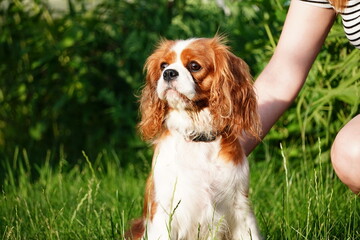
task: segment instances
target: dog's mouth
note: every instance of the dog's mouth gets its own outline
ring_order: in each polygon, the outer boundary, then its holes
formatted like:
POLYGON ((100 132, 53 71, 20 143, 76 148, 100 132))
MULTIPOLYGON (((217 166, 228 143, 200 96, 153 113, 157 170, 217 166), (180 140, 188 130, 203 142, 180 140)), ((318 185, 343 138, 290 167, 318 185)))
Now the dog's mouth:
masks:
POLYGON ((164 93, 166 99, 167 98, 173 99, 178 98, 183 99, 187 99, 185 95, 179 92, 176 88, 172 87, 170 87, 166 89, 164 93))
POLYGON ((169 87, 169 88, 165 90, 163 95, 165 100, 171 108, 178 109, 183 109, 193 111, 199 111, 209 106, 209 104, 208 99, 203 96, 196 96, 195 99, 191 100, 175 88, 169 87))
POLYGON ((175 108, 187 108, 187 107, 192 105, 192 103, 190 99, 189 99, 183 94, 178 91, 174 88, 171 87, 166 90, 165 89, 164 96, 165 100, 167 101, 170 107, 175 108))

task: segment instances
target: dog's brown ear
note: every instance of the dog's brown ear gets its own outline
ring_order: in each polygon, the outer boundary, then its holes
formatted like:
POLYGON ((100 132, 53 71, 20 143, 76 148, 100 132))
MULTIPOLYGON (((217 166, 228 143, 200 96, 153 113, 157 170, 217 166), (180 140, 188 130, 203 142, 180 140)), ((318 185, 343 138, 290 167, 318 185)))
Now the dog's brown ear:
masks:
POLYGON ((252 84, 252 78, 250 74, 248 65, 244 61, 233 54, 229 51, 227 46, 215 39, 215 62, 216 76, 212 83, 210 101, 210 110, 214 117, 215 125, 222 130, 226 129, 226 131, 229 135, 236 136, 241 136, 244 132, 258 138, 260 131, 256 97, 252 84))
POLYGON ((146 71, 146 82, 141 94, 140 101, 140 106, 141 120, 138 126, 141 134, 144 140, 152 140, 160 134, 161 134, 162 125, 164 120, 166 110, 166 106, 164 102, 159 99, 157 95, 156 90, 157 83, 161 75, 161 70, 160 66, 161 62, 161 58, 170 46, 172 42, 167 40, 162 40, 159 44, 157 48, 151 56, 150 55, 145 64, 144 70, 146 71))
POLYGON ((157 97, 156 93, 156 89, 151 84, 147 83, 142 91, 140 102, 140 106, 141 120, 138 126, 141 134, 144 140, 152 140, 160 134, 162 128, 162 124, 164 120, 165 112, 165 104, 157 97))

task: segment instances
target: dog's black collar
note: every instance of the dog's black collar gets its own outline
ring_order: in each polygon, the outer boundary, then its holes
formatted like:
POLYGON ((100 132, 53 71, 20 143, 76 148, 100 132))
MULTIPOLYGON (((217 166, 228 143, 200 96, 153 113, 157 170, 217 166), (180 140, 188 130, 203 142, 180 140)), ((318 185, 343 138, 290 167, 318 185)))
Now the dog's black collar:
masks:
POLYGON ((194 133, 189 136, 189 140, 195 142, 210 142, 214 141, 217 137, 218 135, 215 133, 213 132, 209 133, 202 132, 198 133, 194 133))

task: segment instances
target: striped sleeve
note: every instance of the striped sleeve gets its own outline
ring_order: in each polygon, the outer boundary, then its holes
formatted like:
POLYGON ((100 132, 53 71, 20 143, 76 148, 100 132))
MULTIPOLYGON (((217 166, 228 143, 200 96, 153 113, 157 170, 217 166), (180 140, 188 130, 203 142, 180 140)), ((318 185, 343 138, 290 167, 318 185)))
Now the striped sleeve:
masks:
MULTIPOLYGON (((342 18, 342 23, 344 28, 345 34, 351 44, 360 49, 360 0, 348 0, 346 7, 343 11, 339 12, 342 18)), ((325 8, 334 8, 330 3, 329 1, 325 0, 299 0, 302 2, 315 6, 325 8)))
POLYGON ((299 0, 302 2, 315 6, 325 8, 333 8, 330 3, 326 0, 299 0))
POLYGON ((340 13, 342 18, 343 27, 347 37, 351 44, 360 49, 360 1, 358 0, 349 0, 347 4, 347 6, 344 11, 340 13))

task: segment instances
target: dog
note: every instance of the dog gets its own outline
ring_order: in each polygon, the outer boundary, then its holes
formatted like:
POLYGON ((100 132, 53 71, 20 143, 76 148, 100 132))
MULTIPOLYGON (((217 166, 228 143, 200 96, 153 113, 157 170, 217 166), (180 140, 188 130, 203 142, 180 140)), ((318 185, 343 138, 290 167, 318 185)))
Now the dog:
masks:
POLYGON ((139 124, 139 130, 144 139, 151 142, 155 148, 152 163, 152 170, 148 178, 146 186, 143 213, 141 218, 133 222, 132 227, 126 235, 126 239, 138 239, 161 240, 165 239, 180 240, 213 239, 230 240, 261 239, 255 218, 248 199, 249 179, 249 164, 240 144, 239 137, 246 135, 259 137, 259 121, 256 98, 247 64, 230 52, 224 37, 216 36, 212 38, 196 38, 184 40, 162 40, 155 51, 146 61, 146 82, 140 97, 141 120, 139 124))

